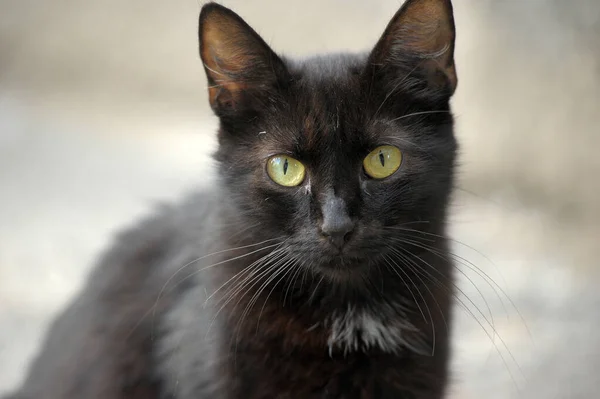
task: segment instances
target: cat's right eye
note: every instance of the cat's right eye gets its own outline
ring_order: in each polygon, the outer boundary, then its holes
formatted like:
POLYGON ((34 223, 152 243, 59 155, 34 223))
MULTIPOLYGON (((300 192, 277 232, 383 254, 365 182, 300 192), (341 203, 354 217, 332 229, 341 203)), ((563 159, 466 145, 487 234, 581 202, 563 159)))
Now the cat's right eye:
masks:
POLYGON ((276 183, 283 186, 290 187, 298 186, 303 182, 305 175, 305 166, 299 161, 286 155, 276 155, 269 158, 267 162, 267 172, 270 178, 276 183))

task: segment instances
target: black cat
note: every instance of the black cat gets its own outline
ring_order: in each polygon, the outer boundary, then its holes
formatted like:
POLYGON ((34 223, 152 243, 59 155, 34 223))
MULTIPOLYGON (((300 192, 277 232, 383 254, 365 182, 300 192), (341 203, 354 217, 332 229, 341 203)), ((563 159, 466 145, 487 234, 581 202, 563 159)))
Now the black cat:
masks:
POLYGON ((393 18, 373 50, 365 55, 328 55, 295 62, 279 56, 234 12, 211 2, 202 8, 199 27, 200 53, 208 79, 210 103, 219 120, 216 184, 211 190, 195 194, 178 205, 159 210, 155 216, 117 237, 114 247, 103 256, 80 295, 53 324, 41 352, 15 398, 30 399, 277 399, 341 398, 350 399, 442 399, 448 380, 450 305, 453 265, 449 260, 445 227, 453 180, 456 146, 449 100, 457 84, 453 58, 455 32, 450 0, 408 0, 393 18))

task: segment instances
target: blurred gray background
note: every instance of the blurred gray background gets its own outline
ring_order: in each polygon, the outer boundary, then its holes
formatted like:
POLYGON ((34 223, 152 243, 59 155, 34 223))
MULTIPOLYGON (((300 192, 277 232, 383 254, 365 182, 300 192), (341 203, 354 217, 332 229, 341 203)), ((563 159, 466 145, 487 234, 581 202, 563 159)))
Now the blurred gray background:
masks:
MULTIPOLYGON (((460 178, 453 207, 451 230, 461 274, 455 327, 452 399, 488 398, 598 398, 600 359, 600 304, 598 260, 600 256, 600 48, 600 3, 596 0, 455 0, 459 88, 453 101, 461 150, 460 178)), ((18 384, 51 318, 77 292, 96 255, 108 244, 112 234, 151 210, 158 201, 176 199, 191 188, 209 184, 213 172, 208 156, 214 147, 215 121, 207 107, 206 82, 197 54, 197 15, 202 3, 195 0, 0 0, 0 393, 18 384)), ((402 1, 398 0, 325 0, 319 1, 229 0, 222 3, 235 9, 277 50, 293 57, 328 51, 357 51, 370 49, 402 1)))

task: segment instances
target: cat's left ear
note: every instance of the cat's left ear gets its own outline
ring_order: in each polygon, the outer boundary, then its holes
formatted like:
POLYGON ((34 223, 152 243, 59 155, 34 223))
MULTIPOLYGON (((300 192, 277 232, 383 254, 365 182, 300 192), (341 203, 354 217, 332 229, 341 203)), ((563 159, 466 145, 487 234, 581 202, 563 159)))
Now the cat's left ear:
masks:
POLYGON ((203 62, 209 85, 209 101, 212 108, 219 116, 230 113, 234 113, 258 105, 261 92, 265 92, 275 87, 279 78, 286 74, 286 68, 281 60, 255 31, 240 17, 235 13, 227 8, 215 3, 208 3, 203 6, 199 18, 199 35, 200 55, 203 62))
POLYGON ((457 84, 457 78, 454 61, 455 29, 451 0, 407 0, 394 16, 370 55, 369 59, 371 66, 384 71, 386 76, 410 88, 411 82, 418 86, 419 92, 423 93, 423 89, 431 94, 451 96, 455 91, 457 84), (414 81, 417 76, 420 81, 414 81))

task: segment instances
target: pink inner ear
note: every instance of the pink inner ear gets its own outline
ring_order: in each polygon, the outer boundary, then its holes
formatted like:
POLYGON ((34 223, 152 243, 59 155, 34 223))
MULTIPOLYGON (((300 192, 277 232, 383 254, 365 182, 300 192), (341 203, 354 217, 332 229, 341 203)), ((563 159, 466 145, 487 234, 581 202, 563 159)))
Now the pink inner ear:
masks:
POLYGON ((244 38, 239 26, 225 17, 217 15, 208 19, 204 22, 202 34, 201 38, 202 42, 202 59, 207 69, 207 73, 211 79, 222 84, 231 80, 231 76, 242 71, 250 65, 252 56, 247 55, 248 50, 243 47, 249 41, 244 38))
POLYGON ((219 50, 226 47, 220 47, 204 47, 203 52, 203 59, 209 79, 209 100, 211 105, 215 105, 219 96, 223 102, 225 99, 228 103, 235 102, 236 94, 249 87, 242 79, 235 79, 238 74, 246 68, 241 57, 237 56, 232 57, 222 56, 219 50))
POLYGON ((449 0, 408 0, 394 25, 395 45, 399 45, 404 49, 421 55, 425 58, 437 59, 441 65, 448 65, 452 57, 454 38, 454 26, 451 6, 449 0))
POLYGON ((242 92, 257 84, 261 79, 265 79, 266 63, 270 50, 252 30, 238 17, 213 11, 203 22, 201 34, 201 55, 209 82, 209 100, 212 106, 232 106, 239 102, 242 92))

